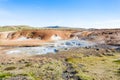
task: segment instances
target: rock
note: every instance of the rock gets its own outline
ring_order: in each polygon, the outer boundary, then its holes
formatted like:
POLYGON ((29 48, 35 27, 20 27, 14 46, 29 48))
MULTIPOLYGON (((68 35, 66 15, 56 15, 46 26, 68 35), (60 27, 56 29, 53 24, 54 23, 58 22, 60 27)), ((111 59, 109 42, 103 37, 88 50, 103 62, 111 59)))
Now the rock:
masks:
POLYGON ((81 68, 86 66, 82 64, 78 64, 78 66, 81 68))
POLYGON ((3 70, 8 70, 6 71, 10 70, 13 70, 17 68, 13 66, 9 66, 11 67, 7 67, 3 70))
POLYGON ((117 50, 116 51, 120 52, 120 47, 115 49, 117 50))
POLYGON ((109 56, 114 56, 114 54, 110 53, 105 53, 102 55, 109 56))
POLYGON ((96 48, 96 51, 99 51, 99 48, 96 48))
POLYGON ((73 64, 66 62, 69 60, 65 59, 65 65, 67 68, 64 72, 63 70, 62 78, 65 80, 81 80, 79 76, 76 76, 77 72, 72 65, 73 64))
POLYGON ((54 48, 54 52, 59 52, 59 50, 55 49, 54 48))
POLYGON ((7 62, 7 64, 14 64, 14 62, 10 61, 11 62, 7 62))
POLYGON ((78 76, 74 76, 73 79, 74 80, 83 80, 78 76))

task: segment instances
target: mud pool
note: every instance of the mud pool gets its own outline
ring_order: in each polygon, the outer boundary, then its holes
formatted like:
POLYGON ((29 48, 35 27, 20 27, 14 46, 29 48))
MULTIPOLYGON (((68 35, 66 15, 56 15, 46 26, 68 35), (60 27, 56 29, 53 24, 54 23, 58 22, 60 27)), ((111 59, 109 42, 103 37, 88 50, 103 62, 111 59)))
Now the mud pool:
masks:
POLYGON ((80 47, 85 47, 92 46, 96 43, 93 43, 86 41, 74 39, 70 39, 72 40, 62 40, 51 43, 45 43, 44 46, 30 47, 17 47, 10 49, 6 51, 6 54, 22 54, 20 53, 26 54, 30 54, 34 55, 43 54, 51 53, 55 53, 59 51, 63 51, 67 50, 71 48, 80 47))

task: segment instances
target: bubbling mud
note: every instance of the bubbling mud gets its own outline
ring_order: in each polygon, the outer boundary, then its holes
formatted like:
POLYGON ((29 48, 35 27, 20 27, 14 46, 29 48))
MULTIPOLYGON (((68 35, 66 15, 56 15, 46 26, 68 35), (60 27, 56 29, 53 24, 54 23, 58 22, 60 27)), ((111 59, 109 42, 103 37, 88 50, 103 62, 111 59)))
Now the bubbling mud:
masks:
POLYGON ((92 46, 96 44, 91 42, 80 40, 75 39, 72 39, 68 40, 64 40, 56 41, 52 43, 45 43, 44 46, 30 47, 19 47, 10 49, 6 51, 6 54, 22 54, 20 53, 29 54, 33 54, 31 55, 40 54, 55 53, 59 51, 62 51, 67 50, 71 48, 78 47, 83 47, 92 46))

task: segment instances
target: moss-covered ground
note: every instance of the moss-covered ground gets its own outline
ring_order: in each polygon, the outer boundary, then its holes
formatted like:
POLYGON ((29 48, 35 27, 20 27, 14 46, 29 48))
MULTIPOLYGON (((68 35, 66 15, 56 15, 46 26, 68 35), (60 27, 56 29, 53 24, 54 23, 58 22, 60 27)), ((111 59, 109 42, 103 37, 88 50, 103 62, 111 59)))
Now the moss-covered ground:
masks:
MULTIPOLYGON (((68 66, 65 65, 68 64, 72 66, 71 70, 76 70, 72 73, 68 74, 68 76, 73 75, 67 80, 120 80, 120 53, 118 52, 104 52, 104 54, 114 54, 112 55, 105 55, 101 54, 100 56, 92 55, 95 53, 96 55, 96 51, 88 49, 86 49, 80 48, 82 49, 78 49, 77 52, 73 50, 70 51, 60 52, 56 54, 50 54, 34 56, 29 56, 31 57, 21 59, 16 61, 5 63, 4 62, 0 63, 0 80, 15 80, 19 79, 22 80, 22 78, 26 78, 28 80, 64 80, 68 79, 63 77, 66 77, 64 73, 68 67, 68 66), (75 78, 73 77, 77 76, 80 78, 75 78), (93 54, 87 55, 90 53, 94 53, 93 54), (87 52, 88 54, 86 54, 87 52), (75 72, 77 73, 74 73, 75 72)), ((97 54, 99 54, 102 52, 100 51, 98 52, 101 52, 97 54)))

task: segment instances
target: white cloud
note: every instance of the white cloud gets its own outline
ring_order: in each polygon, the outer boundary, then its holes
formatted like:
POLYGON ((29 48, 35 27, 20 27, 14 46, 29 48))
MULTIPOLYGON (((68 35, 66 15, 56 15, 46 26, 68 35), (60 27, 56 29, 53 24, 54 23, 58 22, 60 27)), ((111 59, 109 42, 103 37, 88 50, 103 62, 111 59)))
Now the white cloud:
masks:
POLYGON ((109 20, 107 21, 103 21, 89 24, 85 25, 81 26, 83 27, 88 28, 100 28, 98 29, 103 28, 120 28, 120 20, 109 20))
POLYGON ((58 25, 59 27, 59 25, 62 26, 74 27, 87 28, 120 28, 120 19, 112 20, 102 20, 104 21, 97 19, 100 21, 90 20, 92 21, 81 20, 77 19, 79 20, 73 19, 75 20, 69 20, 69 18, 59 18, 59 16, 57 20, 57 18, 47 17, 40 17, 39 14, 37 18, 32 12, 31 15, 27 14, 29 15, 25 14, 22 14, 10 11, 3 8, 0 8, 0 26, 3 25, 24 25, 24 24, 26 25, 43 27, 44 26, 58 25), (31 16, 32 15, 34 16, 31 16))

